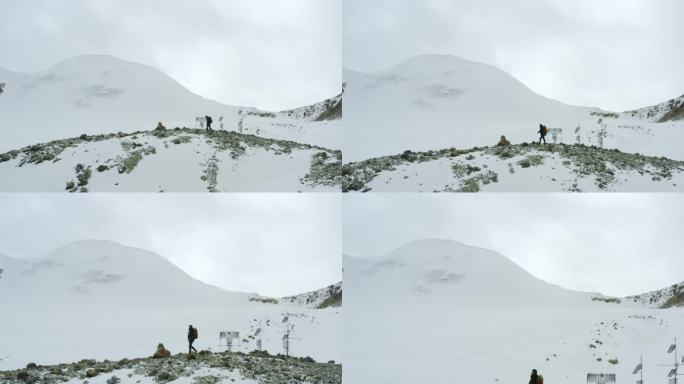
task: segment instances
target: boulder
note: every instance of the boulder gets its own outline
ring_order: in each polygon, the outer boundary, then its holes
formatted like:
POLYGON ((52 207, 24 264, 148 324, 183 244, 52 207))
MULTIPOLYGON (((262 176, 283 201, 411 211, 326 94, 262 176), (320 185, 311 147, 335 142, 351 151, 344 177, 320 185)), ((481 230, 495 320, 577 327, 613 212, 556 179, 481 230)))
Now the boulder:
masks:
POLYGON ((171 356, 171 352, 166 349, 162 343, 159 343, 155 352, 152 357, 155 358, 166 358, 171 356))
POLYGON ((86 371, 85 373, 86 377, 91 378, 97 376, 99 373, 100 372, 96 369, 91 368, 87 370, 86 371))

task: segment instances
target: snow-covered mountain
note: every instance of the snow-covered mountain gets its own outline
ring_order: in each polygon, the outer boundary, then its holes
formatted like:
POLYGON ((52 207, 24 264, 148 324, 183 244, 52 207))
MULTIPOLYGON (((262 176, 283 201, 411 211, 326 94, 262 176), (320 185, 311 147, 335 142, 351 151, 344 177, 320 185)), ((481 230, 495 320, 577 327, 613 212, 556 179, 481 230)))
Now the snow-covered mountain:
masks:
POLYGON ((87 55, 72 58, 43 71, 33 72, 16 72, 0 69, 0 82, 6 83, 0 102, 0 151, 6 151, 43 142, 86 134, 91 135, 139 131, 153 128, 160 122, 169 127, 197 127, 196 117, 208 115, 213 117, 215 129, 221 128, 219 118, 223 117, 224 129, 236 131, 239 123, 264 137, 288 140, 334 148, 339 148, 339 125, 336 121, 308 122, 297 117, 260 111, 253 108, 224 105, 194 94, 170 77, 155 68, 102 55, 87 55))
POLYGON ((578 135, 583 144, 597 144, 600 131, 605 123, 606 136, 603 145, 607 148, 618 148, 625 152, 684 159, 684 151, 679 144, 684 138, 684 125, 681 121, 658 124, 625 114, 605 112, 595 108, 566 105, 537 94, 508 74, 494 67, 447 55, 422 55, 383 71, 363 72, 344 70, 344 81, 346 81, 343 150, 346 161, 360 161, 374 157, 399 154, 406 150, 423 151, 454 147, 460 150, 495 143, 503 135, 513 143, 529 142, 538 138, 537 130, 540 123, 563 130, 558 134, 557 142, 574 143, 578 135), (579 133, 574 132, 579 125, 579 133))
POLYGON ((644 380, 664 381, 670 368, 656 366, 672 361, 666 350, 675 336, 684 332, 684 308, 662 309, 645 307, 624 299, 593 293, 572 291, 539 280, 502 255, 483 249, 445 240, 422 240, 408 244, 382 256, 369 258, 344 257, 345 306, 344 337, 344 381, 356 383, 448 383, 456 381, 505 383, 528 380, 531 369, 538 369, 549 382, 569 383, 584 382, 587 373, 616 373, 620 383, 632 380, 631 371, 644 354, 644 380))
POLYGON ((298 108, 279 112, 281 115, 285 115, 289 117, 294 117, 305 120, 314 121, 336 120, 342 118, 342 98, 343 94, 342 93, 334 97, 315 104, 298 108))
POLYGON ((342 282, 340 282, 327 286, 327 287, 297 295, 285 297, 279 300, 291 303, 302 305, 307 307, 320 309, 330 307, 338 307, 342 305, 342 282))
POLYGON ((642 119, 659 123, 671 121, 676 121, 684 119, 684 95, 678 97, 659 104, 638 109, 624 112, 622 114, 629 117, 642 119))
POLYGON ((88 241, 69 244, 36 259, 0 257, 0 267, 3 271, 0 281, 0 302, 10 315, 0 317, 0 370, 22 367, 31 362, 42 364, 76 361, 86 358, 116 359, 147 356, 152 348, 161 342, 174 353, 187 351, 186 335, 188 324, 194 324, 199 330, 200 337, 196 344, 197 349, 226 350, 219 346, 219 331, 240 331, 240 343, 232 350, 249 351, 256 349, 256 329, 261 328, 263 348, 273 353, 282 353, 282 316, 289 312, 290 322, 296 325, 293 336, 300 339, 291 343, 290 353, 297 356, 311 356, 320 361, 340 360, 339 342, 340 308, 314 309, 287 303, 274 305, 249 300, 255 294, 226 291, 196 280, 162 257, 150 252, 105 241, 88 241))
POLYGON ((645 306, 657 308, 684 307, 684 282, 679 282, 681 283, 671 285, 671 286, 658 290, 636 295, 626 297, 625 300, 645 306))

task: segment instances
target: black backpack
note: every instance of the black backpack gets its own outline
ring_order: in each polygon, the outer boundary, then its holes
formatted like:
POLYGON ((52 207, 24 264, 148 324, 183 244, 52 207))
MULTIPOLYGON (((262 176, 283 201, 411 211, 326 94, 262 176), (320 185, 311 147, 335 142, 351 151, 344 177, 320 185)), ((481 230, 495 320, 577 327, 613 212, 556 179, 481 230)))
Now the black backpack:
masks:
POLYGON ((208 124, 211 124, 213 121, 211 117, 210 116, 206 116, 206 120, 208 124))

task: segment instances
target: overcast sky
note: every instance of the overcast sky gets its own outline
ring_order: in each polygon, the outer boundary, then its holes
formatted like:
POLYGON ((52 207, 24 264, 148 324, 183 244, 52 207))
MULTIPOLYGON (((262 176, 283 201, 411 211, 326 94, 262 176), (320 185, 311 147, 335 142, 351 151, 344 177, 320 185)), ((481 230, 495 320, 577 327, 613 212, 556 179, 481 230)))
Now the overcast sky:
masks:
POLYGON ((1 194, 0 199, 0 234, 0 253, 16 257, 39 257, 58 247, 74 241, 89 239, 109 240, 155 252, 166 258, 197 279, 230 290, 253 292, 271 296, 283 296, 318 289, 341 280, 341 197, 334 194, 187 194, 135 194, 116 193, 84 195, 40 194, 1 194))
POLYGON ((660 103, 684 93, 684 22, 684 2, 677 0, 574 0, 484 0, 480 1, 462 0, 343 0, 343 61, 346 68, 361 70, 379 70, 388 68, 408 58, 427 53, 449 54, 496 66, 511 74, 538 93, 570 104, 600 107, 605 109, 619 111, 660 103))
POLYGON ((0 67, 12 70, 42 70, 70 57, 86 54, 109 54, 123 59, 153 66, 167 73, 195 93, 227 104, 253 106, 269 110, 279 110, 314 103, 339 93, 341 81, 341 0, 202 0, 196 1, 174 0, 3 0, 0 9, 0 67))
POLYGON ((672 194, 508 194, 446 195, 440 194, 386 194, 344 195, 343 251, 347 254, 360 257, 382 255, 400 246, 416 240, 430 238, 450 239, 496 251, 511 259, 538 278, 571 289, 622 296, 660 289, 684 280, 684 239, 681 232, 684 227, 684 194, 672 194))

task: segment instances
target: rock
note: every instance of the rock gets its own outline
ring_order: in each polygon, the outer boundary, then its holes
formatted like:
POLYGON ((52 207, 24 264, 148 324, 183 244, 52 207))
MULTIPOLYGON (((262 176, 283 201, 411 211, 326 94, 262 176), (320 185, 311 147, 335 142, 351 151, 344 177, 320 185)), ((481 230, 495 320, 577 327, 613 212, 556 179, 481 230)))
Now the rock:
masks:
POLYGON ((26 365, 27 370, 28 369, 36 369, 37 367, 37 365, 35 363, 31 362, 26 365))
POLYGON ((80 364, 84 366, 93 366, 96 364, 96 360, 92 359, 83 359, 79 361, 79 365, 80 364))
POLYGON ((51 369, 51 373, 57 375, 62 374, 62 369, 58 367, 55 367, 51 369))
POLYGON ((153 355, 152 357, 155 358, 167 358, 171 356, 171 352, 166 349, 162 343, 159 343, 156 351, 153 355))
POLYGON ((85 375, 90 378, 97 376, 99 372, 97 371, 99 370, 95 369, 91 368, 91 369, 86 370, 85 375))
POLYGON ((511 145, 510 141, 508 141, 504 135, 502 135, 497 145, 498 146, 507 146, 511 145))
POLYGON ((166 382, 171 381, 176 379, 176 377, 171 373, 167 371, 161 371, 156 377, 159 382, 166 382))
POLYGON ((17 374, 17 379, 18 379, 22 381, 28 381, 30 378, 30 376, 28 372, 24 371, 19 371, 17 374))

